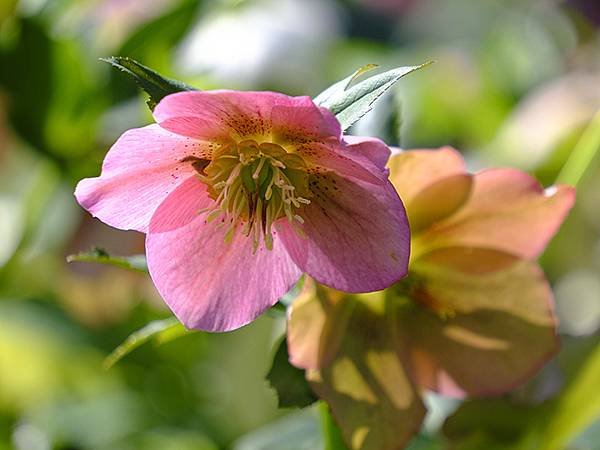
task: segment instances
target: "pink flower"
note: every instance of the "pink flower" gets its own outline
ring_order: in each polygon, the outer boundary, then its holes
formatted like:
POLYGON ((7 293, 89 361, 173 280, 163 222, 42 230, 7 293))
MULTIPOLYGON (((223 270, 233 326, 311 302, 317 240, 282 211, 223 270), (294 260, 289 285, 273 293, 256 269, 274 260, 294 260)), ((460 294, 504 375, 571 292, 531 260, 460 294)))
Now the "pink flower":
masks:
POLYGON ((330 405, 351 449, 399 449, 419 429, 425 410, 420 397, 424 388, 455 397, 492 395, 506 392, 531 377, 559 349, 551 289, 541 269, 535 261, 564 220, 574 201, 574 188, 559 186, 544 190, 535 179, 523 172, 511 169, 491 169, 472 175, 467 173, 461 155, 450 147, 438 150, 419 150, 403 152, 390 158, 390 177, 406 206, 411 228, 411 255, 408 276, 381 292, 349 295, 318 286, 308 280, 301 296, 292 305, 288 322, 288 346, 291 363, 306 370, 306 376, 316 394, 330 405))
POLYGON ((81 180, 75 192, 78 202, 93 215, 111 226, 145 232, 148 267, 157 289, 180 320, 188 327, 214 331, 232 330, 250 322, 284 295, 304 271, 323 284, 348 292, 381 290, 406 275, 409 250, 409 232, 404 208, 388 178, 386 164, 391 150, 377 139, 342 136, 339 123, 329 111, 318 107, 307 97, 293 97, 267 92, 214 91, 177 93, 166 97, 154 109, 155 124, 125 132, 107 153, 100 177, 81 180))

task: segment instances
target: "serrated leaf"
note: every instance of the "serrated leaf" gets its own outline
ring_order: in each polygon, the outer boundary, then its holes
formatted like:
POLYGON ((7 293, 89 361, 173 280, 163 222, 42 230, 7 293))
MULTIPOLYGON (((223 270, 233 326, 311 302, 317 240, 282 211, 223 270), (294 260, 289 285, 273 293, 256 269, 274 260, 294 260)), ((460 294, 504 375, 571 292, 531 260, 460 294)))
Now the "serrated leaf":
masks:
POLYGON ((131 76, 141 89, 145 91, 149 96, 147 103, 150 109, 153 110, 157 103, 164 97, 173 93, 185 91, 192 91, 196 89, 180 81, 163 77, 155 71, 128 57, 110 57, 108 58, 101 58, 101 60, 108 63, 131 76))
POLYGON ((376 64, 368 64, 361 67, 349 76, 335 83, 322 92, 314 98, 314 103, 318 105, 322 105, 325 103, 335 95, 343 93, 350 85, 354 81, 363 74, 372 70, 380 66, 376 64))
POLYGON ((91 262, 115 266, 146 273, 148 273, 148 269, 145 255, 119 256, 115 256, 111 255, 103 249, 95 247, 88 252, 80 252, 80 253, 67 256, 67 262, 91 262))
MULTIPOLYGON (((342 90, 335 88, 336 93, 324 99, 315 103, 330 110, 337 118, 342 126, 342 130, 346 130, 357 121, 371 110, 374 102, 404 76, 410 73, 420 69, 432 63, 433 62, 427 62, 418 66, 399 67, 371 77, 348 88, 348 78, 341 81, 340 87, 345 84, 346 88, 342 90)), ((367 71, 359 69, 357 76, 367 71)), ((349 83, 354 80, 355 75, 350 77, 349 83)), ((325 98, 324 92, 319 97, 325 98)))
POLYGON ((301 407, 305 407, 313 403, 317 400, 305 378, 304 370, 298 369, 290 364, 286 340, 283 339, 274 357, 272 366, 266 377, 270 384, 276 392, 278 397, 278 405, 280 408, 301 407))
POLYGON ((106 370, 113 366, 121 359, 135 349, 152 339, 156 340, 157 344, 162 344, 172 340, 189 332, 174 316, 166 319, 153 321, 133 333, 109 355, 105 359, 103 364, 106 370))

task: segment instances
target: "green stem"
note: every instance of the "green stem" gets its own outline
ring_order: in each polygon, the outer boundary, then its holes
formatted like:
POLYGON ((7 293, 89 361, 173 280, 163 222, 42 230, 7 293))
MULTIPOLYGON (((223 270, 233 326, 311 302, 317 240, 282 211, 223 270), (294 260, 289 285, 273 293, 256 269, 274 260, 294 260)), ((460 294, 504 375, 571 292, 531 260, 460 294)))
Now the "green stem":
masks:
POLYGON ((600 150, 600 109, 595 115, 583 133, 581 137, 573 149, 568 159, 564 165, 557 178, 556 182, 575 186, 579 184, 589 167, 592 166, 600 150))
POLYGON ((600 347, 597 347, 590 355, 579 369, 577 374, 556 401, 556 406, 553 413, 544 425, 541 445, 535 447, 541 450, 558 450, 563 449, 577 436, 590 426, 600 416, 600 398, 596 395, 600 371, 600 347))
POLYGON ((337 425, 334 421, 330 413, 329 407, 325 402, 321 401, 318 405, 320 415, 323 434, 324 445, 324 450, 348 450, 343 440, 341 432, 337 425))

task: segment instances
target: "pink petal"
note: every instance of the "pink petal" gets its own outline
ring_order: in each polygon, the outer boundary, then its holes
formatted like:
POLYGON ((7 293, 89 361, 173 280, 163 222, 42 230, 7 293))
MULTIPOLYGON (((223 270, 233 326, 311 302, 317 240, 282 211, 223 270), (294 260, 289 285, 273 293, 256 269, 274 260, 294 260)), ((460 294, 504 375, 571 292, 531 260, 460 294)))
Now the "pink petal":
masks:
POLYGON ((311 140, 319 141, 325 139, 339 140, 342 134, 340 124, 333 114, 327 109, 317 107, 308 96, 294 97, 290 97, 279 94, 275 94, 277 104, 271 109, 271 121, 273 128, 273 137, 275 141, 284 144, 294 144, 311 140))
POLYGON ((382 141, 376 138, 347 135, 343 137, 346 144, 346 153, 350 154, 353 159, 360 161, 365 165, 370 163, 380 170, 388 172, 386 169, 386 165, 391 155, 391 149, 382 141))
POLYGON ((294 261, 304 271, 321 283, 346 292, 367 292, 386 288, 406 274, 410 248, 408 223, 403 205, 390 183, 373 184, 347 179, 332 173, 327 175, 314 175, 309 183, 312 192, 311 203, 304 208, 300 214, 304 221, 302 229, 307 238, 300 237, 286 220, 278 222, 279 235, 294 261))
POLYGON ((414 244, 415 252, 421 254, 431 249, 450 246, 467 246, 493 248, 527 258, 535 258, 540 254, 561 225, 573 204, 575 199, 575 189, 565 186, 559 186, 546 190, 530 175, 515 169, 491 169, 475 175, 471 196, 461 209, 447 219, 434 225, 416 238, 414 244))
POLYGON ((195 171, 190 163, 181 163, 182 159, 190 155, 202 156, 206 150, 203 143, 173 134, 155 124, 125 132, 110 149, 105 158, 100 177, 81 179, 74 193, 79 203, 95 217, 116 228, 137 230, 142 232, 146 231, 152 215, 163 199, 195 171))
POLYGON ((403 201, 408 205, 418 193, 431 184, 451 175, 464 174, 466 169, 464 161, 459 152, 449 146, 434 150, 412 150, 396 153, 390 159, 388 165, 390 169, 390 180, 394 185, 403 201))
POLYGON ((418 284, 413 285, 411 297, 418 301, 414 308, 401 310, 399 330, 411 352, 412 366, 415 377, 423 387, 451 396, 500 394, 514 388, 533 375, 558 349, 555 318, 552 306, 552 292, 538 264, 495 250, 468 248, 449 248, 437 250, 415 261, 411 266, 418 284))
POLYGON ((341 133, 339 124, 333 115, 327 111, 318 108, 309 97, 290 97, 282 94, 270 92, 247 92, 216 90, 217 91, 187 92, 175 93, 164 98, 155 108, 154 117, 161 126, 179 134, 204 139, 232 139, 255 138, 259 136, 273 137, 277 141, 320 139, 330 137, 339 138, 341 133))
POLYGON ((387 182, 389 173, 387 169, 381 169, 374 164, 359 155, 341 143, 332 143, 312 142, 305 144, 297 145, 295 151, 302 156, 308 166, 310 172, 317 173, 326 174, 330 172, 335 172, 344 177, 355 178, 370 183, 380 184, 383 182, 387 182))
POLYGON ((225 228, 217 228, 218 222, 205 223, 204 215, 197 212, 211 203, 203 184, 195 178, 190 178, 169 196, 157 210, 152 219, 146 241, 148 265, 153 281, 159 292, 175 314, 187 327, 211 331, 226 331, 238 328, 250 322, 271 306, 292 287, 301 274, 296 265, 292 262, 283 246, 275 236, 273 251, 262 248, 252 255, 252 240, 237 231, 230 243, 224 243, 225 228))

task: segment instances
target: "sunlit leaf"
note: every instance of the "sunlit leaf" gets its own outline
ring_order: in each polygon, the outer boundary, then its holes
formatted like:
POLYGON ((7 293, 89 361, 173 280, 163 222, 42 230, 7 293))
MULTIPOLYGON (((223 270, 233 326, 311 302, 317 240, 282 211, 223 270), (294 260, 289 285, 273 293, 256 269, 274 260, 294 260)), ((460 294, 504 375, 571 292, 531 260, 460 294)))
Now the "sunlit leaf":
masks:
POLYGON ((83 252, 67 256, 67 262, 90 262, 116 266, 128 269, 146 273, 148 272, 147 264, 145 255, 119 256, 111 255, 103 249, 95 247, 88 252, 83 252))
POLYGON ((289 359, 286 340, 284 339, 280 344, 274 357, 272 366, 266 377, 273 388, 277 393, 278 399, 278 406, 281 408, 298 407, 302 408, 315 402, 316 398, 312 392, 308 383, 305 378, 304 370, 298 369, 290 364, 289 359))
POLYGON ((351 83, 355 77, 372 68, 367 66, 360 69, 354 74, 331 87, 333 94, 325 96, 329 89, 319 96, 324 99, 317 103, 317 104, 328 109, 334 114, 340 122, 343 130, 347 129, 353 124, 370 111, 374 102, 404 76, 412 72, 422 68, 432 63, 428 62, 421 65, 396 68, 371 77, 348 88, 348 83, 351 83), (339 88, 343 86, 347 87, 342 90, 339 88))
POLYGON ((106 358, 103 365, 107 369, 111 367, 121 359, 135 349, 152 339, 156 340, 157 344, 162 344, 190 332, 174 317, 153 321, 133 333, 106 358))
POLYGON ((373 70, 379 66, 375 64, 368 64, 361 67, 349 76, 335 83, 322 92, 314 98, 314 102, 318 105, 322 105, 325 103, 335 95, 341 94, 349 88, 350 84, 363 74, 372 70, 373 70))
POLYGON ((196 89, 180 81, 163 77, 155 71, 128 57, 110 57, 100 59, 106 62, 117 68, 132 77, 135 82, 149 95, 148 106, 152 110, 161 99, 170 94, 178 92, 195 90, 196 89))

